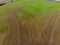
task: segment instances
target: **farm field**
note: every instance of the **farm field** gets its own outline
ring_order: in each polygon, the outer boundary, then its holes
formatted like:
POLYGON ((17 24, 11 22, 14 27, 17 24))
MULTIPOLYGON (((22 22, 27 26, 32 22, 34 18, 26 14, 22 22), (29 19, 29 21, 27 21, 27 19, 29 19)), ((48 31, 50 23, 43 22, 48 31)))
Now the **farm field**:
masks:
POLYGON ((36 0, 38 1, 34 0, 33 1, 23 0, 18 0, 15 2, 11 3, 1 6, 0 7, 0 45, 60 45, 60 3, 58 2, 52 2, 45 0, 36 0))

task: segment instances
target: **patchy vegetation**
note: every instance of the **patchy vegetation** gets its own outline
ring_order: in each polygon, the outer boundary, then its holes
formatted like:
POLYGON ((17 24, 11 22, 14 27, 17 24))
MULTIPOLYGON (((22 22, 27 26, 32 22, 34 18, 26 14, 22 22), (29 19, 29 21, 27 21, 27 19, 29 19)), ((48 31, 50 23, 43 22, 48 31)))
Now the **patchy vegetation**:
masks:
MULTIPOLYGON (((33 1, 20 1, 22 2, 19 1, 11 3, 5 5, 0 7, 0 34, 6 34, 6 36, 7 37, 3 38, 3 42, 2 40, 1 45, 60 45, 60 44, 59 40, 60 42, 59 38, 60 39, 59 35, 60 35, 59 31, 60 27, 59 29, 60 25, 59 26, 60 22, 59 24, 60 20, 59 22, 60 18, 60 14, 59 11, 60 13, 59 7, 60 9, 59 3, 56 2, 54 3, 52 2, 42 1, 44 2, 40 1, 40 3, 38 0, 36 1, 31 2, 33 1), (54 4, 56 3, 57 3, 58 4, 54 4), (57 36, 58 33, 58 38, 57 36)), ((1 37, 3 37, 2 35, 1 37)), ((1 38, 0 40, 1 41, 1 38)))

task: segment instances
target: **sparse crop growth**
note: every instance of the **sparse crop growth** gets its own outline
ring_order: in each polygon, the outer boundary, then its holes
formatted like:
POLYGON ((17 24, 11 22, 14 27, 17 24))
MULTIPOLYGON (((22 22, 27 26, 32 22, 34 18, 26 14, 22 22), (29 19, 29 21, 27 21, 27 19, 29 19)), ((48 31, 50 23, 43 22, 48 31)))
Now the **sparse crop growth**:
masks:
POLYGON ((60 3, 58 2, 50 2, 46 0, 36 0, 38 1, 34 0, 33 1, 29 0, 31 1, 25 0, 27 1, 23 0, 17 0, 16 2, 10 3, 3 6, 0 6, 0 45, 60 45, 60 5, 59 7, 60 3))

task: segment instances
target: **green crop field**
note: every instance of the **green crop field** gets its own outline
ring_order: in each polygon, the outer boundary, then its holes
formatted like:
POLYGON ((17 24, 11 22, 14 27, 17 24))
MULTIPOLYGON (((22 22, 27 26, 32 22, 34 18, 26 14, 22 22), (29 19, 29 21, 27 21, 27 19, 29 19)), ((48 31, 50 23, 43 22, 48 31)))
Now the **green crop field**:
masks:
MULTIPOLYGON (((6 16, 7 14, 6 13, 8 12, 9 14, 8 10, 11 9, 11 12, 14 7, 16 10, 17 10, 21 8, 22 9, 28 12, 29 13, 33 14, 37 16, 42 15, 40 13, 40 9, 42 13, 43 10, 48 16, 48 14, 53 12, 57 10, 60 10, 60 2, 53 2, 46 0, 32 0, 34 1, 28 0, 16 0, 15 2, 7 4, 3 6, 0 6, 0 16, 2 21, 2 16, 6 16), (23 5, 23 3, 24 3, 24 4, 23 5), (24 6, 25 5, 27 6, 24 6), (7 11, 6 11, 6 10, 7 10, 7 11)), ((2 33, 4 29, 2 25, 0 30, 2 33)), ((20 14, 16 16, 20 18, 20 17, 23 18, 20 16, 25 16, 20 14)), ((22 11, 22 13, 23 13, 23 12, 22 11)), ((1 23, 2 23, 2 22, 1 21, 1 23)), ((4 23, 4 22, 3 21, 3 23, 4 23)))
POLYGON ((2 6, 0 6, 0 45, 60 45, 60 41, 59 43, 60 39, 59 41, 60 37, 59 38, 60 35, 60 30, 59 32, 60 28, 59 29, 60 25, 60 22, 59 24, 60 20, 60 2, 54 2, 46 0, 15 0, 17 1, 6 4, 2 6))

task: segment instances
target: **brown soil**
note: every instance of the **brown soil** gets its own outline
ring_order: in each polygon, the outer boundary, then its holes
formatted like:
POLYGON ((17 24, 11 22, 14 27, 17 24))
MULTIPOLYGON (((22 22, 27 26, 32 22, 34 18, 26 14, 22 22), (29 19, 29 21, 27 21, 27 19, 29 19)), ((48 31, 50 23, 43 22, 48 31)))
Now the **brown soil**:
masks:
MULTIPOLYGON (((60 35, 59 37, 60 33, 59 34, 60 29, 59 26, 60 28, 60 15, 58 13, 60 12, 56 12, 55 14, 55 12, 48 15, 46 17, 45 13, 42 18, 42 21, 40 20, 41 18, 38 17, 40 16, 36 16, 35 18, 31 15, 32 16, 29 15, 25 17, 25 18, 21 20, 22 19, 17 19, 16 16, 18 14, 13 14, 13 10, 12 12, 9 12, 6 17, 8 19, 6 19, 8 23, 8 34, 4 40, 2 45, 60 45, 60 35)), ((3 35, 1 36, 3 37, 3 35)), ((14 11, 14 13, 15 13, 15 12, 14 11)), ((1 38, 1 37, 0 36, 0 38, 1 38)))

